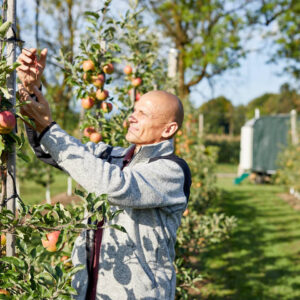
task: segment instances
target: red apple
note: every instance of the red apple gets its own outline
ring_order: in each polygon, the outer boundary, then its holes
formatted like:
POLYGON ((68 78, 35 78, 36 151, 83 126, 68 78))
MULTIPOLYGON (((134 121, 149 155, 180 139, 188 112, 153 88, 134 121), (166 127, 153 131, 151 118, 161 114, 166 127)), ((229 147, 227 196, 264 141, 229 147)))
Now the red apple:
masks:
POLYGON ((103 74, 99 74, 101 75, 93 76, 92 77, 92 82, 94 86, 99 87, 97 88, 103 87, 103 86, 105 82, 105 76, 104 78, 103 74))
POLYGON ((84 136, 89 137, 90 137, 91 134, 95 132, 96 132, 95 128, 90 126, 91 127, 86 127, 83 132, 84 136))
POLYGON ((122 125, 124 129, 127 129, 128 127, 128 121, 126 120, 124 120, 122 125))
POLYGON ((93 132, 92 134, 91 132, 90 138, 89 136, 91 142, 97 143, 101 141, 102 140, 102 136, 101 133, 97 132, 93 132))
POLYGON ((105 100, 109 95, 109 92, 107 90, 103 90, 99 89, 96 91, 96 99, 97 99, 101 101, 105 100))
POLYGON ((86 98, 82 98, 81 101, 81 106, 85 109, 89 109, 94 106, 95 101, 92 97, 88 97, 86 98))
POLYGON ((6 244, 6 238, 5 234, 1 234, 1 246, 5 246, 6 244))
POLYGON ((187 208, 183 213, 184 218, 185 217, 189 215, 189 210, 187 208))
POLYGON ((126 65, 128 66, 125 66, 124 70, 123 70, 126 75, 128 75, 132 74, 132 70, 133 71, 131 66, 130 65, 126 65))
POLYGON ((112 108, 112 104, 108 102, 102 102, 101 105, 101 109, 102 109, 104 113, 108 113, 111 112, 112 108))
POLYGON ((142 83, 142 79, 139 77, 135 78, 133 78, 132 81, 131 80, 133 86, 136 87, 140 86, 142 83))
POLYGON ((114 67, 112 63, 108 63, 110 64, 106 64, 103 68, 103 72, 108 74, 112 74, 114 70, 114 67))
POLYGON ((0 289, 0 294, 10 296, 10 294, 7 290, 3 289, 0 289))
POLYGON ((42 240, 42 244, 45 249, 50 252, 55 252, 57 250, 56 245, 57 242, 60 234, 60 231, 54 231, 47 234, 46 233, 47 240, 42 240))
POLYGON ((86 72, 91 71, 95 69, 95 66, 92 60, 87 60, 82 63, 83 71, 86 72))
POLYGON ((7 134, 11 132, 14 128, 16 124, 16 120, 14 115, 12 112, 8 111, 3 111, 1 112, 0 113, 0 134, 7 134))
POLYGON ((138 101, 140 100, 141 96, 141 94, 140 93, 136 93, 136 95, 135 100, 138 101))

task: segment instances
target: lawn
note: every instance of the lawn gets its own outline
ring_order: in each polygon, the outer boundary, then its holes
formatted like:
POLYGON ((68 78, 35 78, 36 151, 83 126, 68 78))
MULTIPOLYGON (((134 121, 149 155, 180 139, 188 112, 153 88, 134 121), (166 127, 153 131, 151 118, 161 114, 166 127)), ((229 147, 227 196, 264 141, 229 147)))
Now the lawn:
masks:
MULTIPOLYGON (((27 204, 38 204, 45 200, 45 191, 46 191, 44 187, 30 180, 22 182, 19 183, 20 189, 20 194, 23 201, 27 204)), ((67 192, 67 178, 68 178, 66 174, 62 172, 58 172, 60 173, 55 174, 54 181, 51 185, 50 187, 51 197, 61 193, 67 192)), ((73 191, 75 186, 73 181, 73 191)))
POLYGON ((227 215, 235 215, 238 219, 238 227, 230 240, 217 246, 211 247, 200 261, 207 273, 208 283, 201 288, 201 299, 218 300, 293 300, 300 299, 300 212, 294 210, 277 195, 284 191, 281 187, 269 185, 255 185, 246 180, 240 185, 233 185, 231 178, 219 178, 218 185, 225 191, 220 204, 227 215))

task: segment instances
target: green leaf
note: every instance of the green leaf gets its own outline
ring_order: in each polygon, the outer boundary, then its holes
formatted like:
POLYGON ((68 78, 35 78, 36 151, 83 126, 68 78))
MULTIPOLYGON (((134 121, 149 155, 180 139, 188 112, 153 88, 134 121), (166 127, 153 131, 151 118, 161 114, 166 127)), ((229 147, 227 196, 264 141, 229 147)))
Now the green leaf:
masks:
POLYGON ((9 21, 7 21, 1 25, 0 28, 0 37, 3 38, 4 38, 7 32, 11 25, 11 22, 9 21))
POLYGON ((23 160, 24 161, 28 163, 30 162, 30 160, 29 156, 28 156, 25 154, 21 152, 17 152, 17 156, 23 160))
POLYGON ((113 224, 114 225, 109 225, 109 227, 116 229, 125 233, 127 233, 126 229, 122 226, 121 225, 113 224))
POLYGON ((0 89, 6 99, 9 99, 11 96, 8 91, 7 88, 1 87, 0 85, 0 89))

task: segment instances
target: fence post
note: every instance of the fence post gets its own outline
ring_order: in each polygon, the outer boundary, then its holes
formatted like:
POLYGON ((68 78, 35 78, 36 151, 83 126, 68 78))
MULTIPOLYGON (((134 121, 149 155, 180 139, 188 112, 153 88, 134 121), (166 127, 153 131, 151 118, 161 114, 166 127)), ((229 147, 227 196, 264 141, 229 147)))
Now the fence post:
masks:
MULTIPOLYGON (((178 61, 178 55, 179 51, 178 50, 174 48, 170 48, 168 56, 168 77, 172 79, 172 78, 175 79, 177 75, 178 61)), ((175 93, 175 90, 173 89, 171 89, 170 92, 175 93)))
POLYGON ((198 127, 198 132, 199 138, 202 138, 204 133, 204 116, 203 114, 199 114, 198 127))
POLYGON ((291 118, 291 140, 293 145, 299 144, 298 143, 297 126, 297 113, 295 109, 294 109, 290 112, 291 118))
MULTIPOLYGON (((12 29, 9 30, 7 34, 7 39, 11 39, 7 43, 7 61, 8 65, 12 65, 16 60, 16 43, 15 39, 16 25, 16 0, 7 0, 7 21, 11 22, 12 29)), ((7 190, 6 188, 7 198, 8 198, 14 195, 14 189, 16 174, 16 159, 15 146, 12 152, 8 156, 7 166, 8 170, 7 181, 7 190)), ((15 101, 16 91, 16 75, 15 71, 9 74, 7 81, 7 85, 10 96, 10 101, 15 107, 16 99, 15 101)), ((15 236, 11 234, 7 234, 6 247, 6 256, 15 256, 15 236)), ((7 209, 11 210, 15 216, 16 212, 16 197, 7 202, 7 209)))

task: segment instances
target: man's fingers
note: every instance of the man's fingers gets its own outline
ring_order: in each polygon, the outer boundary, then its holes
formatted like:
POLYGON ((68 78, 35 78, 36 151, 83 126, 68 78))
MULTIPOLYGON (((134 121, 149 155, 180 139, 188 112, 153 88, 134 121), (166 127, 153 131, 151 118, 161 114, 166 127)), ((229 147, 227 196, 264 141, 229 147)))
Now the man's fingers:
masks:
POLYGON ((28 70, 29 72, 30 68, 30 67, 26 65, 22 65, 24 64, 20 65, 17 69, 17 71, 22 71, 27 73, 28 70))
POLYGON ((33 57, 36 53, 37 49, 36 48, 32 48, 28 49, 27 48, 23 48, 22 50, 22 54, 26 55, 24 56, 33 57))
POLYGON ((18 88, 21 102, 30 101, 28 100, 32 101, 32 99, 27 91, 22 84, 18 84, 18 88))
POLYGON ((39 87, 35 86, 33 88, 34 93, 36 96, 38 100, 38 102, 44 104, 48 104, 48 103, 44 97, 42 93, 38 88, 39 87))
POLYGON ((48 49, 46 48, 44 48, 41 52, 39 62, 42 66, 44 68, 46 64, 46 61, 48 49))
POLYGON ((19 58, 18 56, 18 60, 20 63, 31 64, 33 63, 33 59, 32 58, 27 56, 23 54, 20 54, 19 58))

